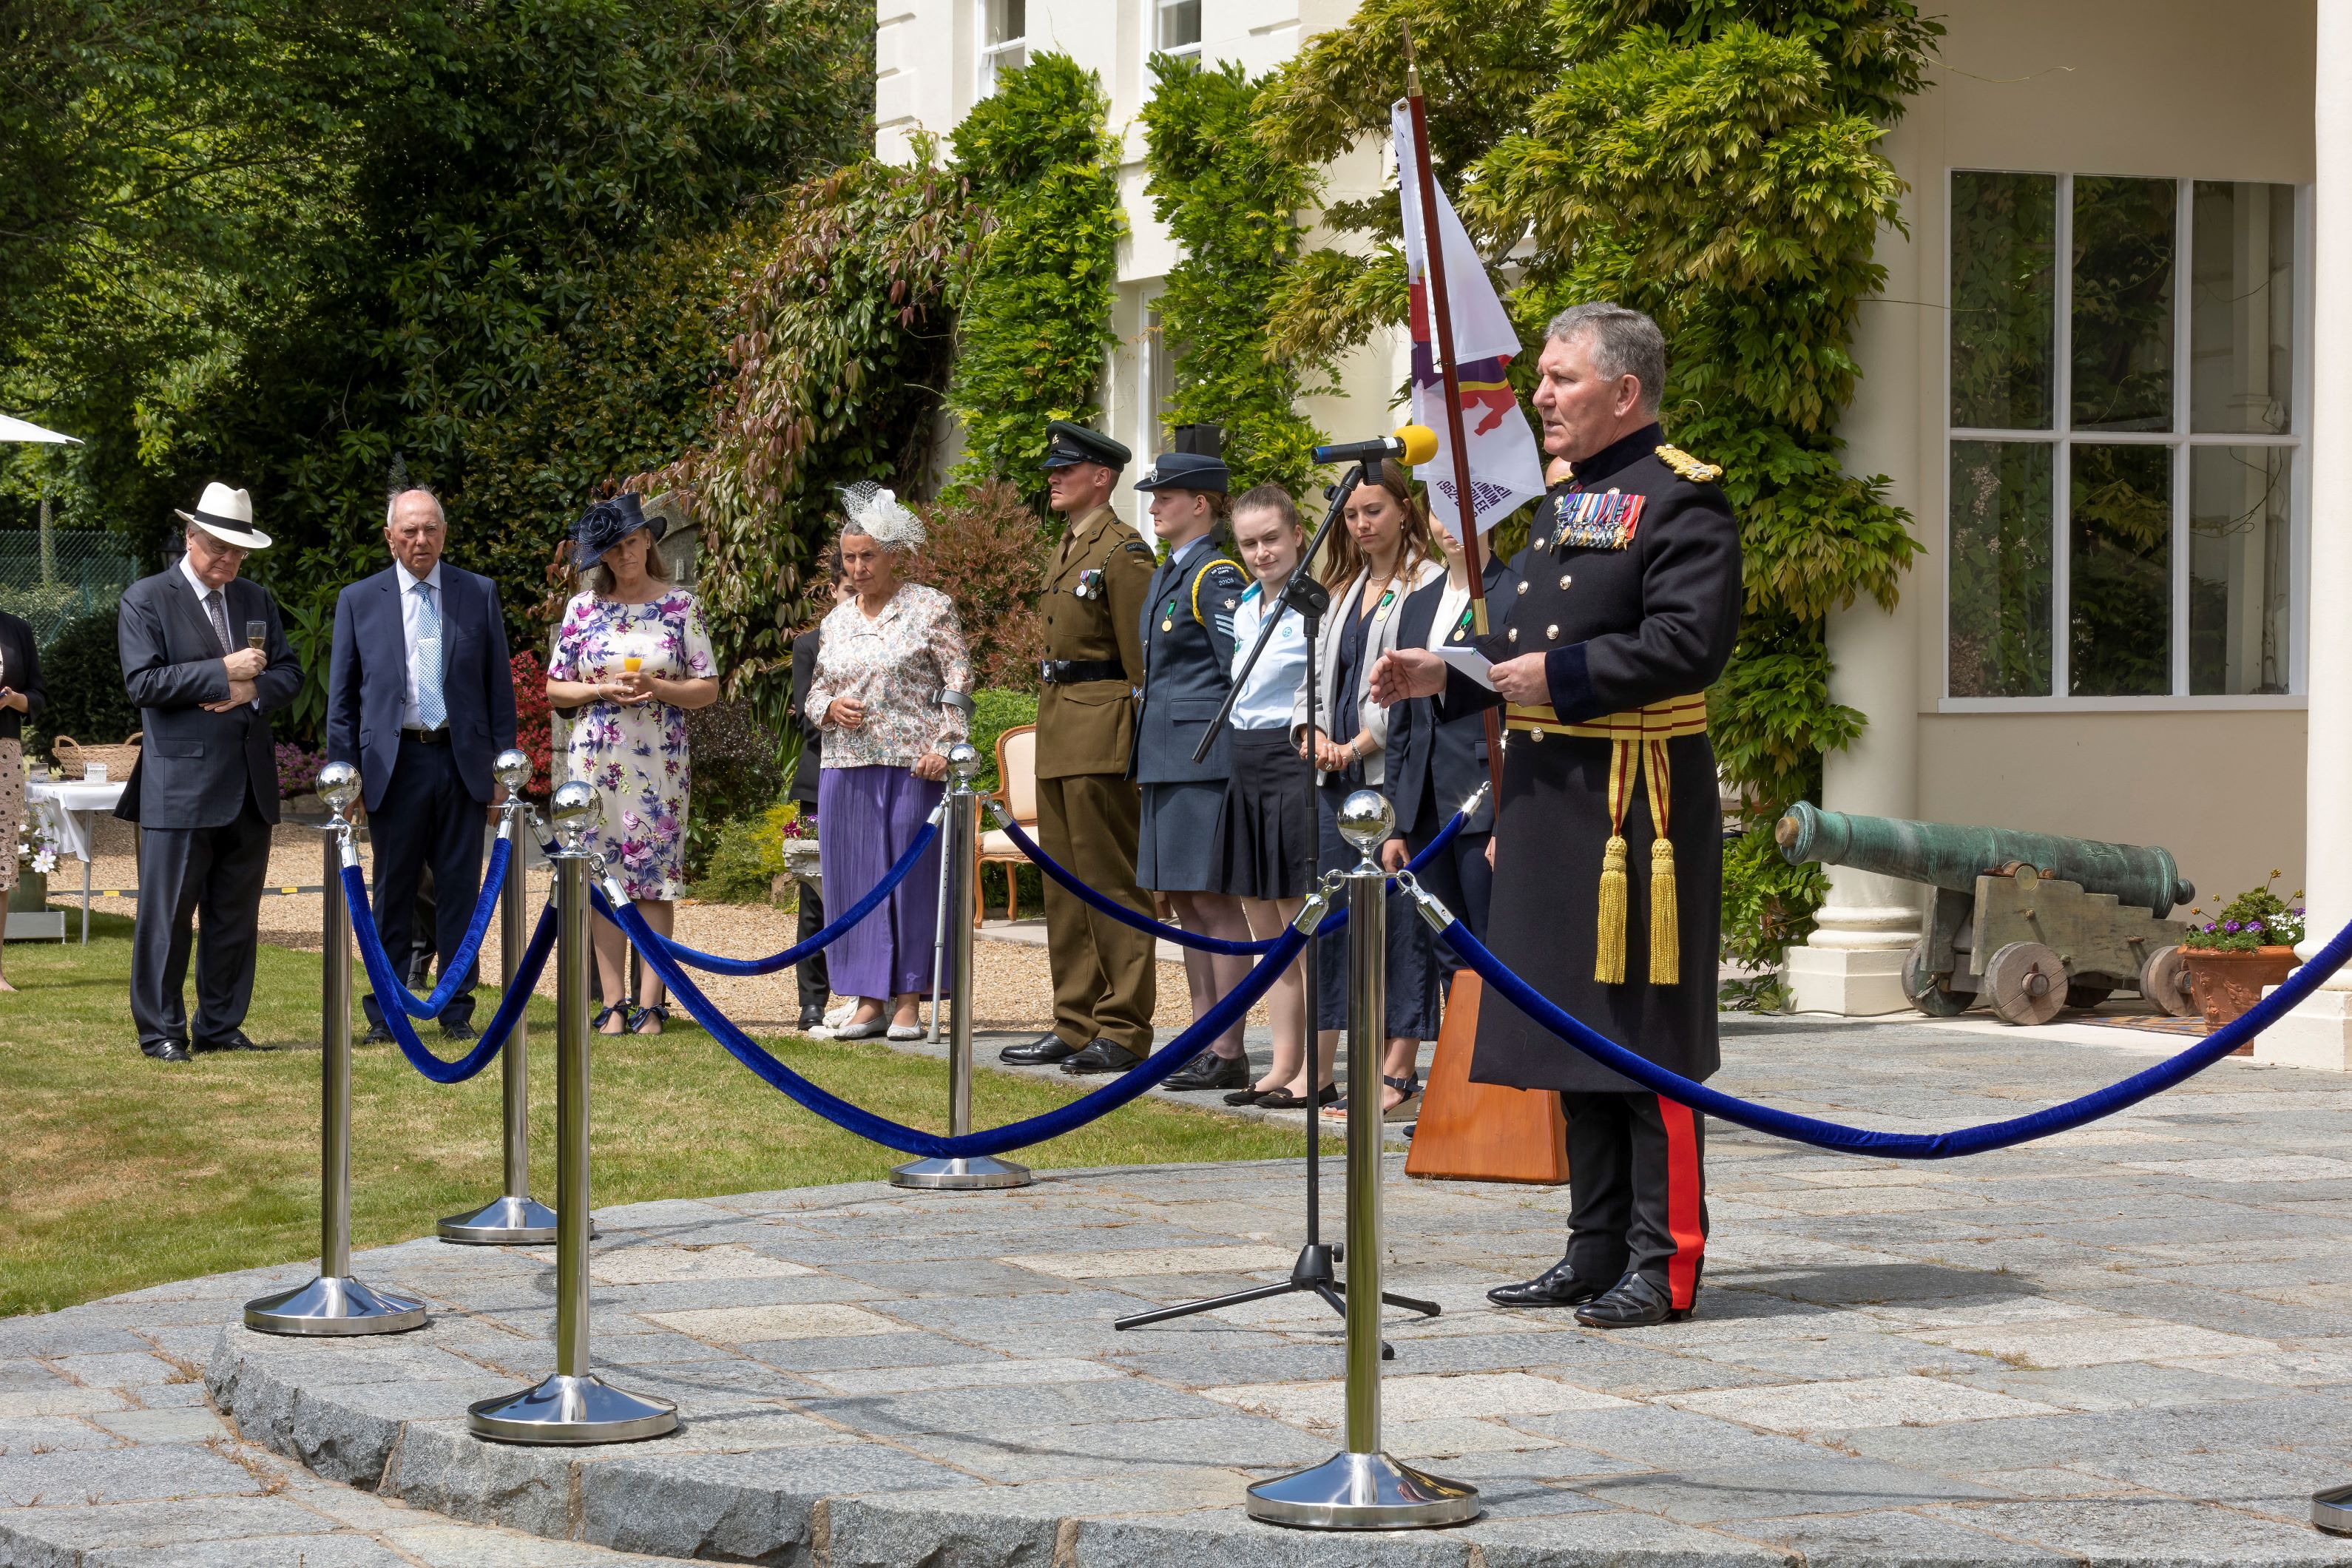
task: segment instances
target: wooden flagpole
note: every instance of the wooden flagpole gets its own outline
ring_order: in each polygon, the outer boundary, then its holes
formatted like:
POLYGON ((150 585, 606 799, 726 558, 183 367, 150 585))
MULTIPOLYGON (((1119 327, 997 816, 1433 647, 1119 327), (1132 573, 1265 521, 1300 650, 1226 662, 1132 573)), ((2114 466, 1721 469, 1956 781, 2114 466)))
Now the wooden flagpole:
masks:
MULTIPOLYGON (((1478 528, 1454 351, 1441 232, 1435 217, 1436 189, 1429 146, 1424 102, 1408 23, 1401 19, 1406 69, 1406 97, 1412 132, 1415 166, 1433 331, 1433 353, 1440 372, 1448 440, 1450 446, 1475 633, 1482 637, 1490 631, 1484 580, 1484 549, 1478 528)), ((1499 708, 1489 706, 1485 712, 1493 808, 1499 814, 1503 786, 1503 752, 1499 708)))

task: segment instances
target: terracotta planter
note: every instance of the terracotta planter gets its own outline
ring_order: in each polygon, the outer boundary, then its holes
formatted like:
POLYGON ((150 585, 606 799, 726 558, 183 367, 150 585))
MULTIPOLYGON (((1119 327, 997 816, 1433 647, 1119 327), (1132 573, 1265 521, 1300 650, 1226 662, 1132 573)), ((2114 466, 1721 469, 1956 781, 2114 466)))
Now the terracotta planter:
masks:
MULTIPOLYGON (((2183 949, 2191 994, 2210 1031, 2237 1018, 2259 1000, 2265 986, 2281 984, 2298 963, 2293 947, 2278 944, 2247 952, 2183 949)), ((2251 1054, 2251 1043, 2232 1054, 2251 1054)))

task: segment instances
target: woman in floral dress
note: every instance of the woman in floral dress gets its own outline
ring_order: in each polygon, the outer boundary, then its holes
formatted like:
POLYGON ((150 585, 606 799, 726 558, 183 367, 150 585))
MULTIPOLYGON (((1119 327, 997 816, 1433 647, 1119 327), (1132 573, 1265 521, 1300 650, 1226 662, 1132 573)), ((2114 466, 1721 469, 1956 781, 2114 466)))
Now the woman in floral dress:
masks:
MULTIPOLYGON (((602 816, 585 844, 604 858, 651 927, 667 937, 675 931, 674 901, 681 892, 690 782, 685 713, 717 701, 718 685, 711 643, 692 595, 673 586, 656 544, 667 522, 644 518, 636 496, 625 493, 591 508, 574 531, 573 558, 588 586, 570 601, 560 626, 547 685, 551 706, 575 710, 567 752, 568 777, 591 783, 601 796, 602 816)), ((660 1033, 667 1015, 663 986, 647 966, 635 1008, 626 1000, 626 941, 617 926, 599 918, 593 932, 603 996, 609 1001, 594 1022, 603 1034, 660 1033)))

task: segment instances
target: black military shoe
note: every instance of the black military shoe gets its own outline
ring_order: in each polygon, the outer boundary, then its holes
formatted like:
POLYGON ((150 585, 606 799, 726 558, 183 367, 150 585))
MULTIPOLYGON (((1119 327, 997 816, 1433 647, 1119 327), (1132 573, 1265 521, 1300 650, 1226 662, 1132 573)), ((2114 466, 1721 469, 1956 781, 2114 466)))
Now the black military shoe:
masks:
POLYGON ((155 1060, 174 1063, 186 1063, 192 1060, 188 1048, 177 1040, 166 1040, 155 1042, 142 1042, 141 1048, 143 1054, 155 1060))
POLYGON ((1543 1308, 1580 1306, 1602 1295, 1608 1288, 1601 1282, 1576 1276, 1565 1258, 1532 1279, 1492 1288, 1486 1293, 1487 1300, 1505 1308, 1543 1308))
POLYGON ((804 1006, 800 1011, 797 1026, 803 1033, 824 1025, 826 1008, 823 1005, 812 1004, 804 1006))
POLYGON ((1651 1325, 1687 1319, 1692 1310, 1673 1308, 1668 1294, 1639 1273, 1628 1272, 1611 1290, 1576 1310, 1575 1320, 1583 1326, 1608 1329, 1651 1325))
POLYGON ((1140 1062, 1142 1058, 1106 1039, 1097 1038, 1085 1047, 1061 1062, 1061 1071, 1076 1076, 1123 1073, 1140 1062))
POLYGON ((1245 1058, 1222 1058, 1206 1050, 1164 1081, 1163 1088, 1179 1092, 1246 1089, 1253 1078, 1245 1058))
POLYGON ((478 1037, 478 1030, 468 1021, 460 1020, 442 1023, 441 1031, 444 1038, 455 1042, 471 1041, 478 1037))
POLYGON ((1043 1066, 1064 1061, 1078 1054, 1080 1048, 1070 1045, 1053 1033, 1048 1032, 1031 1041, 1005 1047, 1000 1052, 1000 1061, 1005 1065, 1024 1066, 1043 1066))
POLYGON ((386 1024, 379 1022, 372 1025, 357 1043, 362 1046, 393 1043, 393 1037, 386 1024))
POLYGON ((256 1051, 260 1049, 240 1030, 232 1030, 228 1035, 214 1039, 202 1039, 194 1041, 192 1049, 198 1053, 233 1050, 256 1051))

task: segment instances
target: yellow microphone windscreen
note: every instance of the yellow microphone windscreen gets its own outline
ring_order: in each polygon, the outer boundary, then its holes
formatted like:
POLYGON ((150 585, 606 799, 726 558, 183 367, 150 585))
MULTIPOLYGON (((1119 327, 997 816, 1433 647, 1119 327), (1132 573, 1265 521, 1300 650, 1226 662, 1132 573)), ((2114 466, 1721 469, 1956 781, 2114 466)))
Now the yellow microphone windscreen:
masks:
POLYGON ((1418 466, 1433 460, 1438 451, 1438 438, 1434 431, 1427 426, 1411 423, 1399 426, 1392 434, 1405 444, 1403 461, 1407 467, 1418 466))

